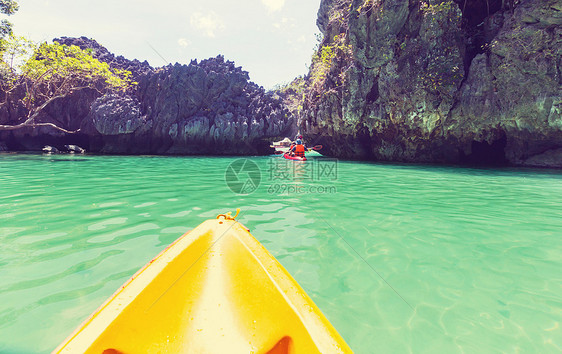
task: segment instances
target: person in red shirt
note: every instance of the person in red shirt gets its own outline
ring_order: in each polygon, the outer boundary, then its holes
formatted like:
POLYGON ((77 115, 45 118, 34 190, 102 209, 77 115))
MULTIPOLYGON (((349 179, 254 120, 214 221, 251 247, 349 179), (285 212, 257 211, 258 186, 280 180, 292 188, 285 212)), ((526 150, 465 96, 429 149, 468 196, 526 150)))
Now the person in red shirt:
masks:
POLYGON ((292 157, 293 156, 305 157, 305 152, 308 150, 306 146, 303 144, 301 139, 297 139, 296 142, 296 144, 291 147, 289 151, 292 157))

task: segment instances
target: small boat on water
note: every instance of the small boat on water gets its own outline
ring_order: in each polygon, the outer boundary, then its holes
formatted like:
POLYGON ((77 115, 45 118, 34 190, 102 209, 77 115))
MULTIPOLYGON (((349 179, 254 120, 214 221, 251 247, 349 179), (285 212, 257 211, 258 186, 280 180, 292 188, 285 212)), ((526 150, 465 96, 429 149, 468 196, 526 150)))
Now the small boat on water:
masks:
POLYGON ((140 270, 83 323, 53 353, 312 353, 350 353, 351 349, 300 286, 270 253, 250 234, 248 229, 228 213, 206 221, 177 240, 140 270))
POLYGON ((275 147, 275 154, 279 154, 288 152, 290 148, 291 147, 275 147))
POLYGON ((280 141, 274 142, 270 145, 270 147, 275 148, 276 152, 283 152, 283 153, 288 151, 291 145, 292 141, 292 140, 287 137, 280 141))
MULTIPOLYGON (((283 154, 283 157, 287 159, 293 160, 306 161, 306 158, 292 156, 288 153, 292 146, 294 146, 294 142, 288 138, 284 138, 283 140, 277 142, 273 142, 269 147, 275 148, 275 155, 279 155, 283 154)), ((309 153, 313 151, 318 151, 322 149, 322 145, 316 145, 307 149, 305 145, 305 153, 309 153)))

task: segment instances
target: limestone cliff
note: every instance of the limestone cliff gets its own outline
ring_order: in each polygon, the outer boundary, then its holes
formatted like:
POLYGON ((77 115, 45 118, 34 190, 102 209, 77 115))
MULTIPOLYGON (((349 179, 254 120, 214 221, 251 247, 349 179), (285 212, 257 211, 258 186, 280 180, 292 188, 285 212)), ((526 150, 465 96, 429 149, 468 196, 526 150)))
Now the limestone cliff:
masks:
POLYGON ((562 0, 523 0, 519 1, 481 0, 322 0, 317 24, 324 36, 307 77, 307 88, 298 124, 309 140, 324 145, 324 153, 338 157, 392 161, 461 163, 465 162, 562 167, 562 0))
MULTIPOLYGON (((160 68, 153 68, 145 62, 133 61, 112 54, 94 40, 83 38, 63 38, 56 39, 59 43, 93 49, 93 56, 115 68, 130 70, 136 84, 128 92, 103 95, 93 90, 83 90, 63 99, 59 99, 46 107, 40 119, 74 130, 80 128, 80 132, 76 134, 65 134, 47 127, 35 128, 24 128, 7 132, 0 132, 0 138, 11 150, 39 150, 45 145, 61 147, 65 144, 77 144, 92 152, 131 154, 270 154, 269 141, 290 131, 294 124, 280 98, 249 81, 248 73, 220 56, 198 62, 194 60, 188 65, 175 64, 160 68)), ((14 108, 0 110, 0 122, 8 123, 17 119, 19 107, 14 103, 14 108)))
POLYGON ((249 81, 248 73, 220 56, 199 62, 193 61, 188 65, 170 65, 140 77, 137 91, 129 97, 115 96, 104 96, 93 102, 91 113, 93 123, 96 129, 103 137, 102 152, 119 153, 205 154, 251 154, 268 153, 270 139, 281 135, 290 128, 292 122, 280 100, 267 93, 264 89, 249 81))

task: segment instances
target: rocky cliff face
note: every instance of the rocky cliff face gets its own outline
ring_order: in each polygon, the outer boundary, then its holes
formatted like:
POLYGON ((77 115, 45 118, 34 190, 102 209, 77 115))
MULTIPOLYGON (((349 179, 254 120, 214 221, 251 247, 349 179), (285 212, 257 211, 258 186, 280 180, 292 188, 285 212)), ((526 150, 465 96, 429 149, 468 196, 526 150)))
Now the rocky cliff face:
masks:
POLYGON ((96 129, 103 137, 103 144, 100 148, 101 152, 120 153, 211 154, 254 154, 267 152, 270 139, 281 135, 290 128, 292 121, 281 101, 249 81, 248 73, 220 56, 199 62, 193 61, 188 65, 171 65, 140 77, 137 91, 132 96, 105 96, 98 99, 93 103, 91 112, 92 120, 96 129))
MULTIPOLYGON (((77 144, 92 152, 135 154, 270 154, 269 141, 284 134, 294 128, 294 124, 281 100, 250 81, 248 73, 220 56, 199 62, 193 61, 188 65, 171 65, 156 69, 136 60, 130 61, 121 57, 116 57, 96 42, 83 37, 56 39, 59 43, 93 49, 93 56, 117 68, 129 70, 138 84, 125 93, 115 93, 102 96, 94 90, 84 90, 54 102, 47 107, 40 120, 54 122, 70 129, 81 129, 79 134, 64 134, 45 127, 33 129, 27 128, 6 132, 0 132, 0 141, 5 141, 10 149, 40 150, 43 145, 61 146, 65 144, 77 144)), ((9 113, 3 112, 3 122, 10 121, 9 113)))
POLYGON ((487 1, 397 0, 322 0, 318 16, 318 26, 325 36, 308 76, 308 87, 299 125, 309 140, 323 144, 327 154, 340 157, 393 161, 460 163, 464 162, 562 167, 562 0, 487 1))

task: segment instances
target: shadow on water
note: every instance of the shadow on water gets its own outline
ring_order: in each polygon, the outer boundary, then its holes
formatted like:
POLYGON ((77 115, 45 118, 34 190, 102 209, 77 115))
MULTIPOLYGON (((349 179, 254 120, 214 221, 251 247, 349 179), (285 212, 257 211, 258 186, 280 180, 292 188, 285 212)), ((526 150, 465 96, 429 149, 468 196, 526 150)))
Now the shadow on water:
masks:
POLYGON ((92 160, 80 154, 76 155, 72 154, 55 154, 33 153, 10 153, 0 153, 0 157, 6 157, 4 158, 14 159, 22 161, 39 161, 60 162, 64 162, 87 161, 92 160))
POLYGON ((48 161, 53 162, 69 162, 67 161, 74 162, 80 162, 89 161, 89 159, 83 158, 71 159, 73 158, 62 158, 60 159, 51 159, 48 161))
MULTIPOLYGON (((453 174, 457 175, 461 174, 470 175, 482 175, 508 177, 516 176, 519 177, 524 176, 542 178, 554 178, 558 179, 562 177, 562 169, 556 168, 525 167, 523 166, 492 166, 488 165, 444 164, 420 163, 409 163, 397 162, 375 161, 343 160, 337 159, 339 163, 354 165, 368 165, 400 170, 407 170, 453 174)), ((316 159, 321 159, 324 157, 320 157, 316 159)))

